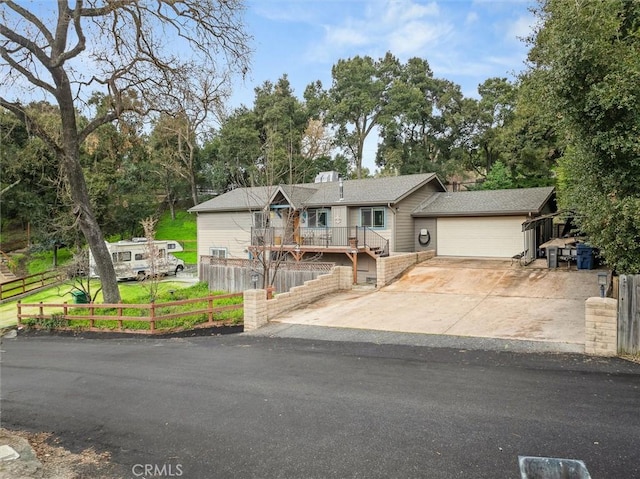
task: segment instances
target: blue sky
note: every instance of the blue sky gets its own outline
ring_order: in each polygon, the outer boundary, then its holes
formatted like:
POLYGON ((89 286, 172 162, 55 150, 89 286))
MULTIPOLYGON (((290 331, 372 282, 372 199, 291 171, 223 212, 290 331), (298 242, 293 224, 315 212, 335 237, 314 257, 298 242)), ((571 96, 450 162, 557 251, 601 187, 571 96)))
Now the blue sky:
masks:
POLYGON ((520 38, 529 34, 534 23, 533 17, 528 10, 533 4, 533 0, 447 0, 433 1, 411 0, 247 0, 246 21, 249 33, 254 37, 251 72, 244 84, 236 83, 231 106, 253 105, 253 89, 268 80, 274 82, 286 72, 297 97, 301 98, 307 84, 320 79, 326 89, 331 85, 331 67, 340 59, 368 55, 376 59, 390 51, 403 62, 412 57, 421 57, 428 61, 436 77, 448 79, 460 85, 465 96, 477 96, 477 86, 488 78, 498 76, 513 79, 513 75, 523 70, 528 47, 520 38))

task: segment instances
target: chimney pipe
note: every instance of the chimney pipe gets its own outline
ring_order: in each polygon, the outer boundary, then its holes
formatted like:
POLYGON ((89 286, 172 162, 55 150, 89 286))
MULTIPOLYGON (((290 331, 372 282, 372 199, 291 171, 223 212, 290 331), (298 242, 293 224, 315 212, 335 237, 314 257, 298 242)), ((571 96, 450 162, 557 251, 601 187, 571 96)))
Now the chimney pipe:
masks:
POLYGON ((343 180, 341 176, 339 179, 339 200, 342 201, 344 200, 343 180))

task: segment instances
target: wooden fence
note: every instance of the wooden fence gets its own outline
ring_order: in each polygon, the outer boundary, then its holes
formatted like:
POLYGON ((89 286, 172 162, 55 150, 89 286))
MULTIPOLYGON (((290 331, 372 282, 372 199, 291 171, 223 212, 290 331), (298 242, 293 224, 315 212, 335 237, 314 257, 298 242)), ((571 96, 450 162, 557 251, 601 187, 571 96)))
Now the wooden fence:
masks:
POLYGON ((28 276, 0 283, 0 300, 6 300, 58 282, 61 280, 61 272, 53 270, 28 276))
POLYGON ((24 326, 67 331, 120 332, 143 334, 163 334, 185 330, 230 324, 229 320, 217 318, 220 313, 243 309, 243 303, 218 306, 214 303, 223 300, 233 298, 242 298, 242 293, 221 295, 211 295, 206 297, 160 303, 138 304, 119 303, 115 304, 71 304, 67 303, 55 304, 34 303, 34 304, 17 303, 17 314, 18 326, 24 326), (195 322, 189 327, 178 326, 158 327, 157 322, 206 315, 206 321, 195 322), (148 322, 148 329, 135 329, 126 327, 128 322, 148 322), (73 322, 88 321, 88 326, 73 326, 73 322), (102 327, 96 325, 96 321, 110 321, 102 327), (110 314, 97 314, 97 311, 109 311, 110 314), (72 310, 78 310, 73 315, 72 310), (26 310, 33 311, 28 314, 26 310))
MULTIPOLYGON (((256 270, 256 262, 246 259, 224 259, 206 256, 202 256, 200 260, 200 267, 199 276, 200 280, 208 283, 210 290, 217 290, 237 292, 255 288, 252 282, 252 273, 257 273, 259 280, 257 287, 262 288, 262 270, 256 270)), ((319 275, 328 273, 335 267, 334 263, 310 262, 281 262, 273 285, 276 292, 288 292, 292 287, 303 285, 306 281, 316 279, 319 275)))
POLYGON ((618 352, 623 353, 636 354, 640 353, 640 275, 620 275, 619 280, 618 305, 618 352))

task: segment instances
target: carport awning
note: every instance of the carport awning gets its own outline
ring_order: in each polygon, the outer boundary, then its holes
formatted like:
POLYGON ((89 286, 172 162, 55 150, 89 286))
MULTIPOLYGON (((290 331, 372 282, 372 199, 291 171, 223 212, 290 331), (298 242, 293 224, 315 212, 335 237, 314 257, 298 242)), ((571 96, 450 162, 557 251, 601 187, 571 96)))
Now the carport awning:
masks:
POLYGON ((552 218, 560 214, 559 212, 552 213, 536 217, 532 219, 527 220, 522 223, 522 232, 524 232, 536 228, 538 224, 545 222, 547 219, 552 218))

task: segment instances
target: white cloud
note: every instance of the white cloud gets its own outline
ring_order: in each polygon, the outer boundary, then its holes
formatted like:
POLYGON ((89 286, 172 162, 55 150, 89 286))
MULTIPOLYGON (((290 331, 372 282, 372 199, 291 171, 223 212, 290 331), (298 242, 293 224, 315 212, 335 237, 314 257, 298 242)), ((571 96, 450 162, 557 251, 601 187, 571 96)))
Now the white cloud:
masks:
POLYGON ((421 54, 425 48, 432 47, 441 43, 452 34, 453 26, 447 20, 439 21, 440 9, 435 2, 425 4, 411 0, 373 0, 366 3, 365 9, 352 10, 345 14, 344 18, 334 17, 335 23, 325 26, 325 35, 311 47, 308 53, 308 59, 313 61, 328 60, 327 56, 330 52, 337 58, 356 55, 371 54, 378 51, 381 56, 388 50, 402 58, 421 54))
MULTIPOLYGON (((382 17, 382 21, 387 24, 396 25, 409 21, 413 21, 427 17, 436 16, 440 13, 437 3, 433 2, 427 5, 418 4, 408 0, 397 0, 395 1, 389 1, 380 6, 380 9, 386 9, 382 17)), ((372 18, 380 16, 380 10, 370 15, 372 18)))
POLYGON ((328 26, 324 29, 326 30, 325 42, 331 45, 342 47, 357 46, 365 45, 370 42, 370 38, 357 28, 349 27, 350 26, 338 27, 328 26))
POLYGON ((446 23, 438 24, 430 24, 426 22, 411 22, 390 33, 387 40, 388 44, 388 49, 399 56, 414 56, 420 54, 426 48, 443 43, 451 34, 453 30, 452 26, 446 23))
POLYGON ((466 17, 465 22, 466 25, 470 25, 477 22, 479 19, 479 15, 475 12, 469 12, 466 17))
POLYGON ((527 37, 532 33, 536 22, 535 18, 531 15, 525 15, 519 17, 514 21, 510 23, 506 29, 505 35, 508 40, 514 40, 518 42, 527 37))

